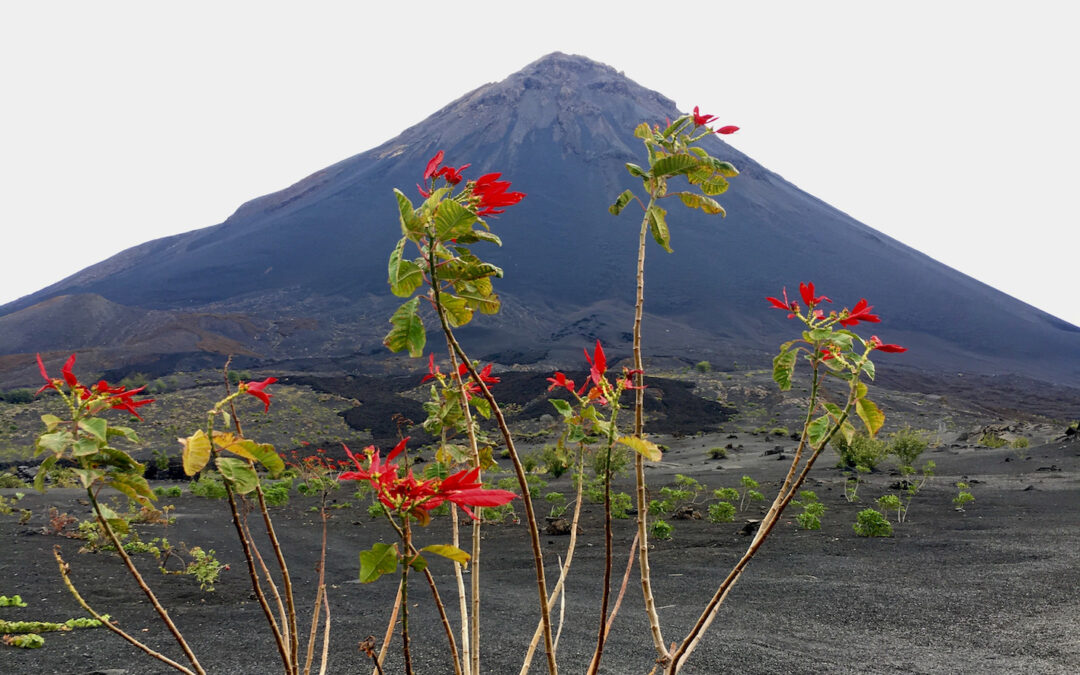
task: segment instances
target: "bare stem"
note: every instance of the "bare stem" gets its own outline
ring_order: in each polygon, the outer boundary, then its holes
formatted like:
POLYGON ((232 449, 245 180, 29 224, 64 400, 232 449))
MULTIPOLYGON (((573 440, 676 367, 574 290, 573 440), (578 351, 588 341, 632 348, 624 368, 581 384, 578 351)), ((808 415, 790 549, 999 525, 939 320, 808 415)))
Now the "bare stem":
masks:
POLYGON ((78 592, 70 578, 70 567, 62 558, 58 544, 54 548, 54 555, 58 563, 64 584, 80 606, 105 627, 121 637, 150 656, 187 675, 205 675, 205 671, 199 665, 197 661, 193 661, 194 671, 152 649, 115 625, 105 617, 91 608, 78 592))
MULTIPOLYGON (((411 566, 403 559, 400 586, 400 602, 402 622, 402 650, 406 675, 413 675, 410 647, 408 599, 408 572, 411 566)), ((411 547, 411 531, 407 514, 403 518, 403 547, 407 555, 411 547)))

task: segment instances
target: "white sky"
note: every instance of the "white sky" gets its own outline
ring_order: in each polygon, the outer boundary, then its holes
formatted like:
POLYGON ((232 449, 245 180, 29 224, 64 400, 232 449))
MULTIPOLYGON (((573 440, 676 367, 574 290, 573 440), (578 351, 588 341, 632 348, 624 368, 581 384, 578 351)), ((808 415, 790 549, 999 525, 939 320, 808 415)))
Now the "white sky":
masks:
POLYGON ((216 224, 246 200, 282 188, 331 163, 373 147, 479 85, 501 79, 554 50, 589 56, 676 100, 683 111, 696 105, 743 129, 726 140, 805 190, 869 225, 1011 295, 1080 325, 1080 305, 1073 290, 1080 268, 1080 233, 1075 195, 1080 181, 1080 106, 1076 89, 1080 49, 1070 3, 1058 1, 758 2, 715 0, 694 3, 630 2, 440 2, 346 3, 200 2, 4 2, 0 15, 0 304, 28 294, 128 247, 151 239, 216 224))

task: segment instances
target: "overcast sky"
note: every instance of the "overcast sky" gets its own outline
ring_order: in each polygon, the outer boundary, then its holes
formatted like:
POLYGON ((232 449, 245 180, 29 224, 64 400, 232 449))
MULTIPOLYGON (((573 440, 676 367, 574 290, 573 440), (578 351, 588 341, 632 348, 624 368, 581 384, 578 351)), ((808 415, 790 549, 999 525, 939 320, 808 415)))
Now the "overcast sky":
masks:
POLYGON ((501 79, 551 51, 579 54, 609 64, 639 83, 673 98, 684 111, 697 105, 742 131, 725 139, 796 185, 900 241, 1028 303, 1080 326, 1080 233, 1076 193, 1080 184, 1080 111, 1076 90, 1080 48, 1070 3, 1058 1, 758 2, 715 0, 700 3, 620 2, 402 2, 398 3, 130 2, 7 2, 0 4, 0 304, 28 294, 128 247, 163 236, 217 224, 250 198, 283 188, 321 168, 379 144, 477 86, 501 79))

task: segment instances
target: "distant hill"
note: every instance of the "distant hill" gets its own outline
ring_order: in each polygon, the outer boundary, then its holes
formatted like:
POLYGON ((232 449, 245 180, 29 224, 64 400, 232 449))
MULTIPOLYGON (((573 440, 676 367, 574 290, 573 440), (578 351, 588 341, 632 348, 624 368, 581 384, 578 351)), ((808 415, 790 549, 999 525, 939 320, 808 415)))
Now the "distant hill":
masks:
MULTIPOLYGON (((554 52, 501 81, 475 89, 384 144, 319 171, 287 189, 247 202, 223 223, 136 246, 0 309, 0 385, 36 379, 31 354, 44 350, 56 358, 78 348, 85 362, 104 369, 219 360, 223 353, 243 354, 253 361, 380 357, 389 315, 398 303, 386 286, 386 258, 399 235, 393 187, 412 193, 428 158, 443 149, 449 164, 473 163, 468 176, 499 170, 529 197, 491 222, 505 244, 487 256, 507 272, 496 284, 505 305, 500 316, 480 318, 464 332, 472 353, 504 362, 576 362, 582 347, 599 338, 617 355, 628 353, 638 212, 631 208, 616 219, 606 209, 621 189, 641 187, 624 169, 625 161, 643 162, 643 148, 631 131, 640 122, 677 117, 675 102, 588 58, 554 52)), ((721 201, 729 212, 726 220, 674 207, 670 216, 673 255, 651 245, 647 260, 646 345, 653 358, 708 359, 720 364, 741 358, 762 359, 795 328, 763 299, 809 280, 843 306, 866 296, 885 320, 875 328, 886 341, 908 345, 902 367, 938 372, 1021 373, 1064 384, 1080 382, 1080 329, 984 285, 872 229, 789 183, 716 137, 709 152, 733 162, 741 172, 721 201)))

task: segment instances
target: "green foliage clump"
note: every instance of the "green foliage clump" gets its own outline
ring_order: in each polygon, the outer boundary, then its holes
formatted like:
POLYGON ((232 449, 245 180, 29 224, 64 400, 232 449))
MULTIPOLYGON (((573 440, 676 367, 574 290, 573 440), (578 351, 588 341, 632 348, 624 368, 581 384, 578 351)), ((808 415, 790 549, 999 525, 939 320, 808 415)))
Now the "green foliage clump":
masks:
POLYGON ((0 392, 0 401, 13 404, 27 404, 33 402, 35 397, 33 391, 29 389, 13 389, 4 392, 0 392))
POLYGON ((826 507, 819 500, 815 492, 808 490, 804 490, 799 493, 800 500, 792 500, 791 503, 802 508, 802 512, 796 516, 796 521, 802 529, 809 530, 818 530, 821 526, 821 516, 825 513, 826 507))
POLYGON ((710 362, 706 360, 704 360, 697 363, 694 367, 697 372, 703 374, 708 373, 712 371, 712 366, 710 362))
POLYGON ((987 432, 981 436, 978 442, 981 445, 994 449, 1001 448, 1009 444, 1005 439, 1004 439, 994 434, 987 432))
POLYGON ((192 557, 186 568, 185 573, 194 576, 199 583, 202 590, 210 592, 214 591, 214 584, 217 580, 221 572, 226 566, 216 559, 214 550, 205 551, 199 546, 191 548, 189 552, 192 557))
POLYGON ((607 451, 601 452, 596 452, 593 457, 593 471, 596 476, 606 476, 609 463, 610 463, 610 472, 612 477, 624 474, 628 469, 630 465, 630 455, 631 451, 625 446, 621 445, 616 445, 610 449, 610 462, 608 460, 607 451))
POLYGON ((157 498, 169 497, 173 498, 182 496, 183 492, 181 486, 171 486, 167 487, 159 486, 152 489, 157 498))
POLYGON ((724 523, 733 522, 736 511, 735 507, 732 503, 725 501, 719 501, 709 505, 708 510, 708 521, 715 523, 724 523))
POLYGON ((783 426, 773 427, 770 431, 771 435, 777 436, 779 437, 788 436, 790 432, 788 428, 783 426))
POLYGON ((764 501, 765 497, 761 492, 756 489, 759 485, 758 481, 747 475, 743 475, 740 480, 743 487, 740 497, 740 511, 745 510, 750 503, 764 501))
POLYGON ((892 434, 888 447, 887 452, 897 457, 901 467, 913 467, 928 446, 928 442, 922 432, 914 430, 908 425, 892 434))
POLYGON ((26 607, 27 605, 22 599, 20 595, 17 594, 10 597, 4 595, 0 595, 0 607, 26 607))
POLYGON ((969 485, 963 482, 957 482, 956 486, 958 490, 958 494, 952 499, 955 509, 958 511, 964 511, 967 504, 975 500, 974 496, 968 491, 969 485))
POLYGON ((661 540, 670 540, 674 528, 662 519, 658 519, 653 521, 650 527, 650 533, 653 538, 661 540))
POLYGON ((292 479, 285 480, 269 483, 263 487, 263 495, 268 506, 284 506, 288 504, 290 498, 289 494, 292 487, 292 479))
POLYGON ((611 514, 614 519, 629 519, 629 511, 632 505, 632 499, 630 494, 623 492, 611 493, 611 514))
POLYGON ((565 447, 561 447, 557 445, 546 445, 541 452, 541 458, 546 472, 554 478, 558 478, 571 468, 571 458, 565 447))
POLYGON ((1013 449, 1027 449, 1030 445, 1030 441, 1025 437, 1018 437, 1013 441, 1011 445, 1013 449))
POLYGON ((727 449, 723 447, 717 446, 718 447, 713 447, 708 450, 708 454, 711 459, 724 459, 728 457, 727 449))
POLYGON ((191 494, 200 497, 215 499, 224 499, 227 495, 226 488, 216 473, 208 472, 204 472, 197 480, 190 483, 189 488, 191 494))
POLYGON ((26 483, 10 472, 0 473, 0 488, 30 489, 26 483))
POLYGON ((562 516, 567 509, 566 498, 561 492, 550 492, 544 495, 545 500, 551 505, 549 516, 553 518, 558 518, 562 516))
POLYGON ((857 521, 853 526, 854 531, 858 536, 869 537, 887 537, 892 536, 892 526, 888 519, 880 512, 872 508, 868 508, 858 512, 857 521))
POLYGON ((833 437, 831 443, 840 456, 838 467, 856 469, 863 467, 871 472, 888 453, 888 447, 884 442, 861 433, 855 433, 849 443, 840 433, 833 437))

